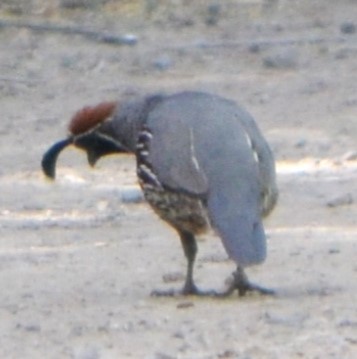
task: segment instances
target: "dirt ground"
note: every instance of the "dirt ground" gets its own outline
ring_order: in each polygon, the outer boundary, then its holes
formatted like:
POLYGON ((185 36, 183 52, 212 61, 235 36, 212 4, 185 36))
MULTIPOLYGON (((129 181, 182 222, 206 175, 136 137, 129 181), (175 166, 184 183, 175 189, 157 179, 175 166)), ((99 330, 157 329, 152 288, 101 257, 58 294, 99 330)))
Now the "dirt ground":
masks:
MULTIPOLYGON (((152 1, 40 1, 4 1, 0 2, 0 154, 0 358, 62 358, 229 359, 322 358, 357 359, 357 1, 303 0, 152 1), (280 195, 278 206, 266 223, 269 245, 268 259, 263 265, 247 270, 251 280, 276 290, 276 296, 217 299, 187 297, 157 298, 149 296, 152 289, 180 287, 185 273, 185 261, 176 233, 157 219, 145 203, 126 203, 121 196, 136 187, 133 158, 123 156, 103 159, 94 170, 88 167, 83 153, 69 149, 60 156, 55 184, 46 181, 40 170, 41 155, 53 143, 66 135, 66 125, 72 113, 83 106, 137 92, 176 91, 184 89, 199 89, 223 95, 237 101, 253 114, 276 154, 280 195), (130 44, 107 43, 78 32, 78 28, 124 36, 130 44), (63 27, 50 31, 55 24, 63 27), (34 24, 50 25, 34 28, 34 24)), ((200 287, 220 289, 235 267, 227 258, 218 238, 201 239, 195 276, 200 287)))

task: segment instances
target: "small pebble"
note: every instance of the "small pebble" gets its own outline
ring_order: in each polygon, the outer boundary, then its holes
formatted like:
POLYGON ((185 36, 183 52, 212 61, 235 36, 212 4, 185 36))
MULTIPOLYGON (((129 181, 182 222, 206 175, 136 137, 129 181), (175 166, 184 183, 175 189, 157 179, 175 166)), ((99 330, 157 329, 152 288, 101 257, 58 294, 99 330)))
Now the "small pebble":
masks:
POLYGON ((208 14, 206 19, 205 21, 206 25, 211 26, 213 26, 217 25, 218 22, 221 14, 221 6, 219 3, 215 3, 208 6, 207 10, 208 14))
POLYGON ((345 153, 342 158, 343 161, 353 161, 357 160, 357 151, 350 151, 346 153, 345 153))
POLYGON ((133 46, 137 44, 138 40, 137 36, 132 34, 126 34, 119 37, 108 34, 101 36, 101 40, 106 43, 109 44, 115 44, 124 45, 133 46))
POLYGON ((139 203, 144 201, 144 197, 142 191, 141 192, 140 188, 136 187, 132 186, 134 187, 128 187, 121 190, 120 191, 120 197, 122 202, 125 203, 139 203))
POLYGON ((298 148, 304 148, 306 146, 307 142, 305 139, 301 139, 295 143, 295 147, 298 148))
POLYGON ((248 48, 249 52, 253 53, 257 53, 261 52, 261 46, 257 43, 253 43, 249 45, 248 48))
POLYGON ((348 194, 341 195, 331 200, 326 203, 327 207, 333 208, 346 205, 350 205, 354 203, 354 201, 353 197, 351 193, 346 193, 348 194))
POLYGON ((173 62, 170 56, 166 55, 163 55, 154 60, 153 65, 157 70, 163 71, 167 70, 173 66, 173 62))
POLYGON ((27 325, 23 327, 24 330, 28 332, 39 332, 41 331, 41 327, 39 325, 33 324, 29 324, 31 325, 27 325))
POLYGON ((340 31, 345 34, 354 34, 356 31, 356 25, 354 23, 347 21, 343 23, 342 23, 340 27, 340 31))
POLYGON ((267 56, 263 59, 263 64, 266 68, 281 69, 293 69, 297 68, 298 64, 298 52, 292 49, 287 49, 289 50, 283 49, 285 50, 280 50, 274 53, 267 56))
POLYGON ((181 302, 177 304, 177 308, 180 309, 184 309, 189 308, 194 306, 194 303, 193 302, 185 301, 186 302, 181 302))
POLYGON ((185 278, 184 274, 180 272, 170 272, 172 273, 168 273, 164 274, 162 278, 164 283, 180 282, 184 280, 185 278))
POLYGON ((328 252, 330 254, 336 254, 340 253, 340 250, 336 248, 330 248, 328 252))

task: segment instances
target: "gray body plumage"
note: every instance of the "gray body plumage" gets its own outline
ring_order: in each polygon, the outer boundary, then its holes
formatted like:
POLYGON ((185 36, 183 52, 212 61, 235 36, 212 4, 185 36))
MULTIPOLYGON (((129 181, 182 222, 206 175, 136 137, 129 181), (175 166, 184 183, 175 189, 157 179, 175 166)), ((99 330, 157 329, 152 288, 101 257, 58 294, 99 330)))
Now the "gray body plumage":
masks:
POLYGON ((132 151, 137 153, 139 178, 144 175, 153 179, 143 188, 149 202, 161 217, 179 229, 180 224, 171 216, 161 210, 160 205, 166 201, 163 206, 177 205, 177 195, 181 196, 179 205, 186 205, 187 200, 203 224, 194 233, 202 232, 203 227, 211 225, 221 238, 228 255, 242 267, 260 263, 266 258, 266 241, 261 217, 267 215, 274 206, 277 198, 277 191, 275 183, 275 172, 273 155, 251 116, 233 102, 214 95, 197 92, 184 92, 171 96, 156 96, 133 102, 120 109, 110 125, 114 127, 117 139, 132 151), (167 197, 160 197, 160 201, 156 200, 156 193, 167 197), (145 143, 139 142, 140 136, 145 139, 145 143))

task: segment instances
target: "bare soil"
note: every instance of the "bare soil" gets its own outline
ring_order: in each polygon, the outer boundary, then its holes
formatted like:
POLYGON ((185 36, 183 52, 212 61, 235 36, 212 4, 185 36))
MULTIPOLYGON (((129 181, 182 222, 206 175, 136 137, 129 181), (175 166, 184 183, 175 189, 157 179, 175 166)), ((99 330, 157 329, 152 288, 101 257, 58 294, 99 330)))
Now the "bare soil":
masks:
MULTIPOLYGON (((7 1, 0 3, 0 154, 0 358, 63 358, 228 359, 321 358, 352 359, 357 357, 357 4, 354 0, 334 0, 178 1, 7 1), (176 233, 158 219, 145 203, 126 203, 121 196, 136 185, 134 160, 128 156, 104 158, 94 170, 89 168, 83 153, 69 149, 60 156, 56 183, 46 181, 40 170, 41 155, 54 142, 66 136, 66 125, 72 113, 83 106, 122 97, 132 93, 161 91, 174 92, 185 89, 206 90, 234 99, 253 114, 276 154, 280 195, 279 205, 266 223, 269 245, 268 259, 263 265, 247 270, 251 280, 276 290, 275 297, 246 296, 221 299, 185 297, 157 298, 149 296, 152 289, 181 287, 185 270, 185 261, 176 233), (112 44, 78 33, 78 28, 119 36, 131 34, 138 38, 135 45, 112 44), (29 28, 30 24, 45 24, 51 28, 29 28), (61 25, 61 30, 49 31, 54 24, 61 25)), ((201 240, 195 276, 200 287, 220 289, 235 267, 224 252, 219 239, 208 237, 201 240)))

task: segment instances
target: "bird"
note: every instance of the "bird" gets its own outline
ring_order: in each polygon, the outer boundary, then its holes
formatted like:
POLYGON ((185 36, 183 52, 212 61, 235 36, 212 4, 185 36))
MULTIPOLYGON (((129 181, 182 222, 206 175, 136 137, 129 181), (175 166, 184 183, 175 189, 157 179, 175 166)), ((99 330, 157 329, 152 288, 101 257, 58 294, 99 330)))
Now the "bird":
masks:
MULTIPOLYGON (((198 91, 183 91, 171 94, 159 93, 143 95, 117 101, 102 102, 96 105, 84 107, 73 115, 68 126, 68 137, 55 143, 44 153, 41 164, 44 174, 54 180, 57 160, 60 152, 66 147, 72 145, 86 152, 89 164, 93 167, 101 157, 113 154, 130 153, 136 157, 136 174, 145 198, 156 214, 175 229, 179 236, 187 263, 186 277, 183 288, 177 292, 182 295, 204 295, 227 296, 237 290, 239 297, 249 292, 257 292, 264 295, 275 294, 272 290, 250 282, 245 271, 247 267, 260 264, 267 258, 267 242, 262 219, 269 215, 277 203, 278 195, 274 155, 253 117, 234 101, 215 94, 198 91), (237 266, 225 291, 202 290, 197 287, 194 278, 194 266, 198 250, 196 237, 212 230, 219 237, 228 256, 237 266)), ((154 291, 154 295, 175 295, 177 291, 154 291)))

